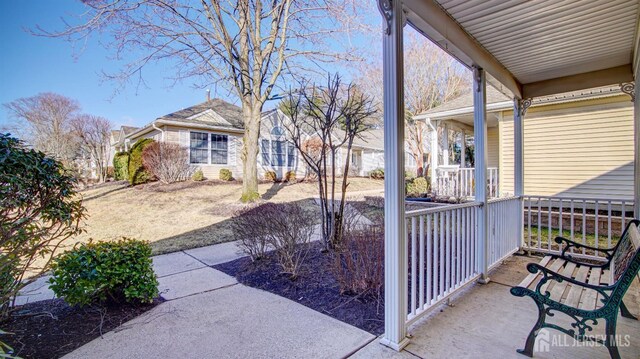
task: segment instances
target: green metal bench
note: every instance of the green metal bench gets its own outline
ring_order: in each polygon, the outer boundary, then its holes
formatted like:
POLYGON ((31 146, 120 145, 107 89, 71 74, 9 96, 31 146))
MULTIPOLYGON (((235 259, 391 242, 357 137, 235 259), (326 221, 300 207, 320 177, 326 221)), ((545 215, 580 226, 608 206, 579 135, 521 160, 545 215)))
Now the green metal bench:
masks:
POLYGON ((620 358, 615 338, 618 309, 623 317, 637 319, 629 312, 622 299, 640 270, 640 243, 639 220, 633 220, 628 224, 619 241, 613 248, 605 249, 591 247, 560 237, 555 238, 556 243, 565 245, 560 255, 546 255, 540 263, 528 263, 527 270, 531 273, 518 285, 511 289, 512 295, 521 297, 530 296, 538 307, 538 319, 527 338, 524 349, 518 349, 519 353, 532 357, 535 339, 539 331, 543 328, 556 329, 580 341, 590 340, 598 342, 606 346, 612 358, 620 358), (603 252, 606 257, 606 262, 602 264, 594 264, 573 258, 570 253, 571 248, 603 252), (564 328, 556 324, 546 322, 546 316, 553 317, 554 311, 563 313, 572 318, 571 328, 564 328), (606 340, 601 340, 587 335, 598 322, 599 318, 605 320, 606 340))

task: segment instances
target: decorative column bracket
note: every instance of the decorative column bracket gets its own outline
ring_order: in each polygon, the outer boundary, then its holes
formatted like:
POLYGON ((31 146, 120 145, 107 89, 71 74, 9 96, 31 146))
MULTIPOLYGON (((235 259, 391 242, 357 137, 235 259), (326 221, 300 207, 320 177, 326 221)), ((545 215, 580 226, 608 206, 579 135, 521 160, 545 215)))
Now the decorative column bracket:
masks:
POLYGON ((524 117, 528 108, 531 106, 533 100, 532 98, 520 99, 514 98, 514 102, 518 102, 519 108, 519 113, 521 117, 524 117))
MULTIPOLYGON (((384 35, 390 35, 391 31, 392 11, 392 0, 378 0, 378 8, 385 22, 383 32, 384 35)), ((407 18, 406 14, 406 10, 403 9, 402 14, 402 27, 406 26, 407 18)))
POLYGON ((630 96, 631 97, 631 101, 634 102, 635 100, 635 82, 631 82, 627 83, 621 83, 620 86, 622 92, 630 96))

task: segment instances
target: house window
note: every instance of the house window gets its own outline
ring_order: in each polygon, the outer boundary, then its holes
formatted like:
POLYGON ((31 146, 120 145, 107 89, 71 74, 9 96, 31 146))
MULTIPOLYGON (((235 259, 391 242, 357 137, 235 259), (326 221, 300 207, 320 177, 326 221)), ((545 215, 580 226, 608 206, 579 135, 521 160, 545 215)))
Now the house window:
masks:
POLYGON ((228 135, 211 134, 202 132, 190 132, 190 163, 195 164, 227 164, 228 160, 228 135))
POLYGON ((228 152, 228 136, 225 135, 211 134, 211 164, 227 164, 228 152))
POLYGON ((271 165, 276 166, 285 166, 285 159, 286 141, 279 141, 275 140, 271 142, 271 165))
POLYGON ((267 139, 262 139, 261 143, 262 161, 263 165, 269 165, 270 163, 269 158, 270 150, 269 152, 270 141, 267 139))
POLYGON ((284 130, 280 127, 274 127, 271 131, 271 139, 266 138, 261 140, 262 164, 266 166, 283 167, 295 167, 296 153, 295 145, 291 142, 284 140, 284 130))
POLYGON ((209 146, 208 135, 207 133, 195 132, 190 132, 190 163, 197 164, 208 164, 208 150, 209 146))
POLYGON ((296 155, 295 150, 295 145, 291 142, 287 142, 287 157, 288 167, 294 167, 295 165, 296 155))

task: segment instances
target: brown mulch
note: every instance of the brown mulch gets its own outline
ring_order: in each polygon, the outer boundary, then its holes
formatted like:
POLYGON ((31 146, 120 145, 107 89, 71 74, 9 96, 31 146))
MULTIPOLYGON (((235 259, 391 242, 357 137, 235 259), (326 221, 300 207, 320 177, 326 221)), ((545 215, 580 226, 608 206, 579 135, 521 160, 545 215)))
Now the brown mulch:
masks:
POLYGON ((241 283, 282 296, 320 312, 376 335, 384 333, 384 298, 365 298, 341 294, 338 283, 332 273, 331 268, 332 261, 331 253, 321 252, 322 246, 320 242, 313 242, 300 275, 294 280, 280 274, 281 270, 275 259, 275 252, 268 253, 266 257, 254 263, 247 257, 214 266, 214 268, 233 276, 241 283))
POLYGON ((71 307, 61 299, 52 299, 23 305, 15 310, 10 318, 0 324, 0 328, 14 334, 1 337, 1 339, 14 348, 14 355, 24 358, 58 358, 112 330, 158 305, 162 300, 157 298, 152 304, 144 305, 126 305, 102 307, 71 307))

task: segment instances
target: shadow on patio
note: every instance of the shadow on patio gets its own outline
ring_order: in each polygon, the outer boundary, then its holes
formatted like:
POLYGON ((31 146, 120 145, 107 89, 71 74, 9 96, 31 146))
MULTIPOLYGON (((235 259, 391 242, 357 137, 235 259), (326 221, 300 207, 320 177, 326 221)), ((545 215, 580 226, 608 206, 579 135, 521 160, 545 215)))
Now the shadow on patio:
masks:
MULTIPOLYGON (((451 302, 453 306, 442 305, 426 318, 420 320, 408 329, 412 340, 404 351, 399 353, 385 347, 375 341, 355 354, 353 358, 467 358, 513 358, 522 359, 527 357, 516 353, 516 349, 522 348, 526 338, 537 317, 537 309, 531 298, 519 298, 510 294, 509 289, 522 281, 528 273, 525 268, 527 263, 540 261, 541 257, 511 256, 491 273, 491 282, 485 285, 475 284, 457 295, 451 302)), ((549 350, 534 352, 534 358, 610 358, 607 349, 603 346, 588 342, 578 343, 568 336, 553 330, 548 330, 549 350)), ((619 316, 617 330, 619 338, 619 347, 622 358, 640 358, 640 322, 619 316)), ((625 297, 625 301, 634 315, 640 315, 640 281, 637 277, 625 297)), ((597 325, 591 334, 604 336, 604 325, 597 325)), ((570 322, 557 313, 556 321, 568 326, 570 322)))

